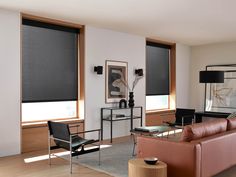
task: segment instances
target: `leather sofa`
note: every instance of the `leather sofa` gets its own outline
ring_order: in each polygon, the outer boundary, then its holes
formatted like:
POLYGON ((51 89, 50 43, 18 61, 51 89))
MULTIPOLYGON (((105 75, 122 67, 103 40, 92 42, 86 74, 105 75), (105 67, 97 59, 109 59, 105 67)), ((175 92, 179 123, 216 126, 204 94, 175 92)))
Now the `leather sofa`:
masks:
POLYGON ((137 157, 158 157, 162 161, 167 163, 168 177, 210 177, 236 164, 236 117, 231 119, 217 119, 213 121, 200 123, 186 126, 184 128, 180 140, 176 142, 163 138, 158 138, 141 136, 137 137, 137 157))

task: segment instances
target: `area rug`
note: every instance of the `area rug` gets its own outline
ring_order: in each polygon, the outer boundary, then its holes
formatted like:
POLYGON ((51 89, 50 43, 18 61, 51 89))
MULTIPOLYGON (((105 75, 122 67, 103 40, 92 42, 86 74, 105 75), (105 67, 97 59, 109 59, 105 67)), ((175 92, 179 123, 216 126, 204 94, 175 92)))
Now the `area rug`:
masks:
MULTIPOLYGON (((93 169, 99 171, 106 173, 112 176, 119 177, 127 177, 128 175, 128 163, 129 159, 136 158, 132 156, 133 146, 134 145, 132 139, 129 140, 129 141, 121 143, 113 144, 108 147, 103 147, 101 150, 101 163, 99 166, 98 161, 98 152, 91 153, 80 156, 79 156, 78 160, 80 164, 93 169)), ((176 134, 173 134, 173 132, 168 136, 168 140, 173 141, 178 141, 179 138, 181 133, 178 133, 182 130, 178 130, 176 134)), ((163 135, 165 136, 160 136, 163 138, 167 138, 167 134, 163 135)))
MULTIPOLYGON (((101 163, 99 166, 98 161, 98 152, 91 153, 79 156, 78 160, 80 164, 95 170, 103 172, 112 176, 119 177, 127 177, 128 175, 128 163, 129 159, 133 158, 132 154, 133 146, 133 142, 131 141, 127 141, 129 142, 125 142, 116 144, 111 144, 113 145, 106 147, 105 145, 101 150, 101 163)), ((74 159, 75 162, 78 159, 74 159)))
MULTIPOLYGON (((128 177, 128 163, 129 159, 136 158, 132 156, 133 145, 133 141, 129 141, 125 142, 111 145, 112 146, 105 147, 101 149, 101 164, 99 167, 98 162, 98 152, 96 152, 79 156, 79 158, 78 159, 74 158, 74 161, 79 163, 82 165, 95 170, 100 171, 115 177, 128 177)), ((235 166, 215 176, 216 177, 235 177, 236 171, 236 166, 235 166)), ((179 136, 180 138, 180 133, 178 133, 174 135, 171 135, 168 139, 172 141, 178 141, 179 136)))

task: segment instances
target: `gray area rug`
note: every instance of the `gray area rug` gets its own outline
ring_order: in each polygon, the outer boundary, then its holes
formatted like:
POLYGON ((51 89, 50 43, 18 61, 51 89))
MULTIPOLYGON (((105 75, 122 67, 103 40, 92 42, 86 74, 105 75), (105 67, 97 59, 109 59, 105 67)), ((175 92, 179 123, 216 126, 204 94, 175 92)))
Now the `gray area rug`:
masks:
MULTIPOLYGON (((75 157, 73 162, 78 162, 82 165, 95 170, 100 171, 115 177, 128 177, 128 163, 129 159, 135 158, 132 155, 133 145, 133 141, 130 140, 130 141, 117 144, 113 144, 109 147, 104 147, 106 148, 101 149, 101 164, 99 167, 98 162, 98 152, 96 152, 79 156, 78 161, 75 157)), ((235 177, 236 175, 236 166, 235 166, 226 170, 215 176, 213 177, 235 177)), ((179 137, 177 133, 177 136, 173 136, 169 137, 169 139, 174 141, 178 140, 179 137)))
MULTIPOLYGON (((101 163, 99 167, 98 162, 98 152, 91 153, 80 156, 79 157, 78 161, 74 157, 74 161, 78 162, 82 165, 90 168, 95 170, 103 172, 112 176, 119 177, 128 177, 128 163, 129 159, 136 158, 132 156, 133 146, 133 139, 130 139, 129 141, 121 143, 113 144, 109 147, 102 148, 101 151, 101 163)), ((181 133, 177 133, 174 135, 172 134, 168 136, 168 139, 172 141, 178 141, 179 137, 180 137, 181 133)), ((167 138, 167 134, 164 134, 163 138, 167 138)))
MULTIPOLYGON (((132 158, 133 158, 132 153, 133 148, 133 144, 132 140, 127 142, 117 144, 113 144, 109 147, 105 147, 101 149, 101 163, 102 164, 98 165, 98 152, 91 153, 79 156, 78 162, 79 161, 80 164, 85 166, 108 174, 112 176, 119 177, 127 177, 128 175, 128 160, 132 158)), ((77 159, 75 157, 74 161, 78 160, 77 159)))

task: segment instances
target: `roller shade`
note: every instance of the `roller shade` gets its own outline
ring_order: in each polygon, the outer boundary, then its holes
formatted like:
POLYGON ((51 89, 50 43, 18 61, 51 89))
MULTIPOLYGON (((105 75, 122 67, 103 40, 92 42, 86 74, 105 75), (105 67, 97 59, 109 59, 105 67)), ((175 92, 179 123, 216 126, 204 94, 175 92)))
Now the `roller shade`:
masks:
POLYGON ((22 26, 22 102, 38 102, 59 101, 63 101, 78 100, 78 30, 76 29, 29 20, 23 19, 22 26))
POLYGON ((156 95, 169 95, 170 91, 169 86, 169 76, 170 50, 170 46, 166 45, 153 43, 151 42, 147 42, 146 49, 146 94, 147 96, 156 95))

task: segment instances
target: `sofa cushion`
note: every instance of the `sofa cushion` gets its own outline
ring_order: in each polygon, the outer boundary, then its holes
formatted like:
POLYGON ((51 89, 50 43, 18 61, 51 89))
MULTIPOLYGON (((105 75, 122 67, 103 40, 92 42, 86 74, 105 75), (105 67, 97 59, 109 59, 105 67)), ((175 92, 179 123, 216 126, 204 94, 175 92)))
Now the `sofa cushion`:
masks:
POLYGON ((190 142, 190 141, 199 139, 216 134, 221 133, 226 131, 227 127, 227 120, 223 119, 216 119, 216 120, 204 122, 202 123, 198 123, 191 125, 185 126, 183 132, 181 136, 181 141, 190 142))

